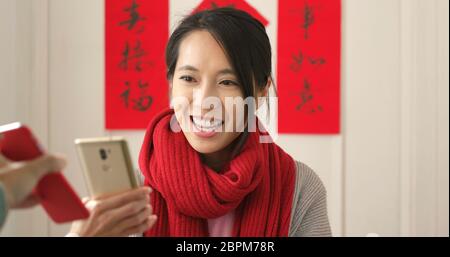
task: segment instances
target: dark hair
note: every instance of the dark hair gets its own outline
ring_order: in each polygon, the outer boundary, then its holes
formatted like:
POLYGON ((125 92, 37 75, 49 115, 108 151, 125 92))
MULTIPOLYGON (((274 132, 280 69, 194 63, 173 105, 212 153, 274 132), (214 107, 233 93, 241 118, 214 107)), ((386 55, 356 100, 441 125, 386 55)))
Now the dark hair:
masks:
POLYGON ((262 90, 267 85, 268 79, 272 79, 271 46, 264 25, 247 13, 243 11, 231 8, 217 8, 196 13, 184 18, 172 34, 168 42, 166 50, 167 79, 172 81, 178 59, 180 42, 191 32, 199 30, 205 30, 209 32, 222 47, 235 71, 243 92, 245 98, 249 96, 256 97, 256 90, 262 90), (253 87, 255 81, 256 88, 253 87))
MULTIPOLYGON (((272 76, 271 47, 269 39, 263 24, 246 12, 232 8, 218 8, 204 11, 190 15, 184 18, 171 35, 167 45, 166 52, 167 78, 170 82, 173 78, 179 53, 179 47, 183 39, 191 32, 201 30, 205 30, 209 32, 224 50, 236 74, 240 86, 243 92, 244 98, 251 97, 256 97, 257 92, 265 88, 269 79, 273 81, 272 76)), ((248 132, 247 129, 243 132, 245 138, 248 132)), ((249 115, 253 114, 253 110, 248 110, 249 115)))

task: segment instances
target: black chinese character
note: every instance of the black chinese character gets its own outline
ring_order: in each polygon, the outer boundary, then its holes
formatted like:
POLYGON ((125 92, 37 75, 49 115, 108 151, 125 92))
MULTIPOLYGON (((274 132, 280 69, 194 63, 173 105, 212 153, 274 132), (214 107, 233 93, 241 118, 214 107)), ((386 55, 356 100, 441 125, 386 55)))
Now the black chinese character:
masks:
POLYGON ((296 56, 296 54, 292 54, 292 58, 293 62, 290 66, 291 70, 295 72, 298 72, 301 68, 304 58, 303 54, 300 50, 299 52, 296 56))
POLYGON ((139 111, 143 112, 148 110, 151 106, 153 101, 153 97, 147 95, 143 95, 138 98, 139 99, 134 99, 132 100, 134 104, 133 109, 139 111))
POLYGON ((303 85, 302 89, 299 94, 300 99, 300 103, 296 105, 296 110, 301 111, 303 110, 310 113, 323 112, 323 108, 321 105, 317 105, 317 107, 314 106, 312 102, 314 98, 313 92, 312 91, 310 82, 306 79, 304 79, 303 85), (306 109, 306 104, 309 104, 310 108, 306 109))
MULTIPOLYGON (((119 68, 123 70, 128 70, 129 62, 135 60, 134 67, 135 70, 139 72, 143 70, 143 66, 142 57, 146 56, 147 54, 141 47, 141 42, 138 40, 135 45, 135 46, 131 48, 129 42, 126 42, 124 51, 122 53, 122 59, 120 63, 119 64, 119 68)), ((148 64, 151 65, 150 61, 148 64)))
POLYGON ((306 2, 302 13, 302 22, 301 26, 303 30, 304 28, 304 39, 308 39, 309 37, 309 29, 314 22, 314 18, 312 6, 311 8, 306 2))
POLYGON ((307 63, 314 66, 320 66, 325 64, 326 62, 325 58, 321 57, 317 57, 305 56, 302 51, 299 51, 298 54, 292 54, 292 62, 290 66, 290 69, 295 72, 298 72, 301 68, 305 60, 306 59, 307 59, 307 63))
POLYGON ((316 58, 310 57, 308 57, 308 60, 311 65, 317 65, 319 66, 325 64, 326 62, 325 58, 321 57, 316 58))
MULTIPOLYGON (((133 0, 130 6, 124 9, 123 10, 128 13, 129 13, 129 19, 121 22, 118 24, 121 26, 127 26, 127 29, 131 31, 132 30, 133 30, 139 21, 144 21, 145 19, 143 16, 142 18, 138 11, 139 6, 141 6, 136 3, 136 0, 133 0)), ((143 25, 138 32, 142 32, 144 29, 143 25)))
POLYGON ((126 89, 122 92, 120 96, 124 102, 125 107, 128 108, 129 103, 130 91, 130 84, 127 80, 127 82, 125 82, 126 89))

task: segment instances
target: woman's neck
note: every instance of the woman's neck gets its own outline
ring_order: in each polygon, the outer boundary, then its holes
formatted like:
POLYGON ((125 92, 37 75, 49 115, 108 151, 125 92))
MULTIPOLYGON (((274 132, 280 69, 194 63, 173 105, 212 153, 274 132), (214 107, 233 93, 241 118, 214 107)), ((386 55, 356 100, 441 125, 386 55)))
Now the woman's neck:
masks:
MULTIPOLYGON (((221 172, 225 164, 230 160, 232 147, 227 146, 223 149, 213 153, 203 154, 201 154, 201 158, 203 163, 212 169, 217 172, 221 172)), ((234 146, 234 143, 229 144, 234 146)))
POLYGON ((217 172, 221 172, 226 161, 226 160, 221 157, 220 154, 213 153, 211 154, 204 154, 202 155, 203 163, 209 167, 210 168, 217 172))
POLYGON ((223 169, 226 163, 230 161, 232 157, 233 151, 242 136, 242 132, 237 138, 226 147, 216 152, 205 154, 201 154, 201 159, 203 163, 212 169, 217 172, 221 172, 223 169))

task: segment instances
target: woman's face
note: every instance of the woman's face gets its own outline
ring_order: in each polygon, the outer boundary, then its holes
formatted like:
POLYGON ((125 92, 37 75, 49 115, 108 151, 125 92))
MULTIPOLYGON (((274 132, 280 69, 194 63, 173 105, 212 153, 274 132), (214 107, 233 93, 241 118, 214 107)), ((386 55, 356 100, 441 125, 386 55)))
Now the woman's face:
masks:
POLYGON ((242 128, 245 122, 239 117, 245 117, 240 113, 237 118, 236 112, 243 111, 234 105, 226 104, 225 99, 243 98, 243 93, 236 75, 223 50, 208 31, 194 31, 187 35, 182 41, 179 47, 179 54, 173 78, 171 82, 171 92, 176 118, 182 129, 185 136, 192 147, 198 152, 205 154, 213 153, 222 150, 235 140, 242 131, 236 128, 242 128), (184 104, 178 105, 176 99, 184 99, 184 104))

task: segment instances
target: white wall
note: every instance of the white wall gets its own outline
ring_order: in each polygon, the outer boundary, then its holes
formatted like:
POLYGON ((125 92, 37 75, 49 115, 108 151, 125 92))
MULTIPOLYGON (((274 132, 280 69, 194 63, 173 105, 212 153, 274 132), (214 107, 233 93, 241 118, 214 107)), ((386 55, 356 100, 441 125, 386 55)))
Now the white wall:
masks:
POLYGON ((383 235, 394 235, 399 234, 400 228, 398 220, 400 211, 399 177, 400 165, 400 121, 401 114, 400 105, 401 90, 400 71, 400 33, 401 29, 399 21, 400 7, 400 1, 384 0, 378 1, 361 0, 348 2, 343 14, 344 18, 343 83, 344 144, 343 149, 345 177, 344 211, 346 220, 346 233, 350 235, 364 235, 370 232, 379 233, 383 235))
MULTIPOLYGON (((46 124, 47 102, 47 83, 43 79, 48 68, 42 69, 46 65, 47 55, 45 50, 47 45, 46 28, 38 26, 40 23, 42 8, 36 1, 28 0, 0 0, 0 33, 1 37, 0 44, 0 124, 18 121, 28 124, 33 127, 42 144, 47 146, 48 133, 46 124)), ((11 235, 19 236, 42 235, 48 234, 49 223, 45 212, 40 208, 35 208, 31 210, 10 211, 8 219, 1 232, 0 236, 11 235)))
MULTIPOLYGON (((300 135, 280 136, 277 142, 296 159, 305 162, 317 172, 327 186, 329 213, 334 235, 363 236, 370 232, 388 236, 399 235, 448 235, 448 130, 448 0, 343 0, 342 69, 342 134, 332 136, 312 136, 300 135)), ((67 154, 70 164, 64 173, 82 196, 87 194, 73 144, 73 138, 98 136, 111 134, 103 129, 104 101, 103 95, 104 79, 103 0, 0 0, 0 55, 7 58, 0 58, 0 123, 21 119, 35 127, 41 140, 50 150, 67 154)), ((24 213, 12 212, 2 235, 64 235, 68 230, 68 225, 54 225, 38 208, 24 213)), ((276 50, 276 1, 247 0, 272 22, 267 30, 276 50)), ((112 134, 127 136, 135 164, 144 132, 117 131, 112 134)), ((200 1, 190 0, 176 5, 171 1, 171 17, 180 17, 188 7, 200 1)))

